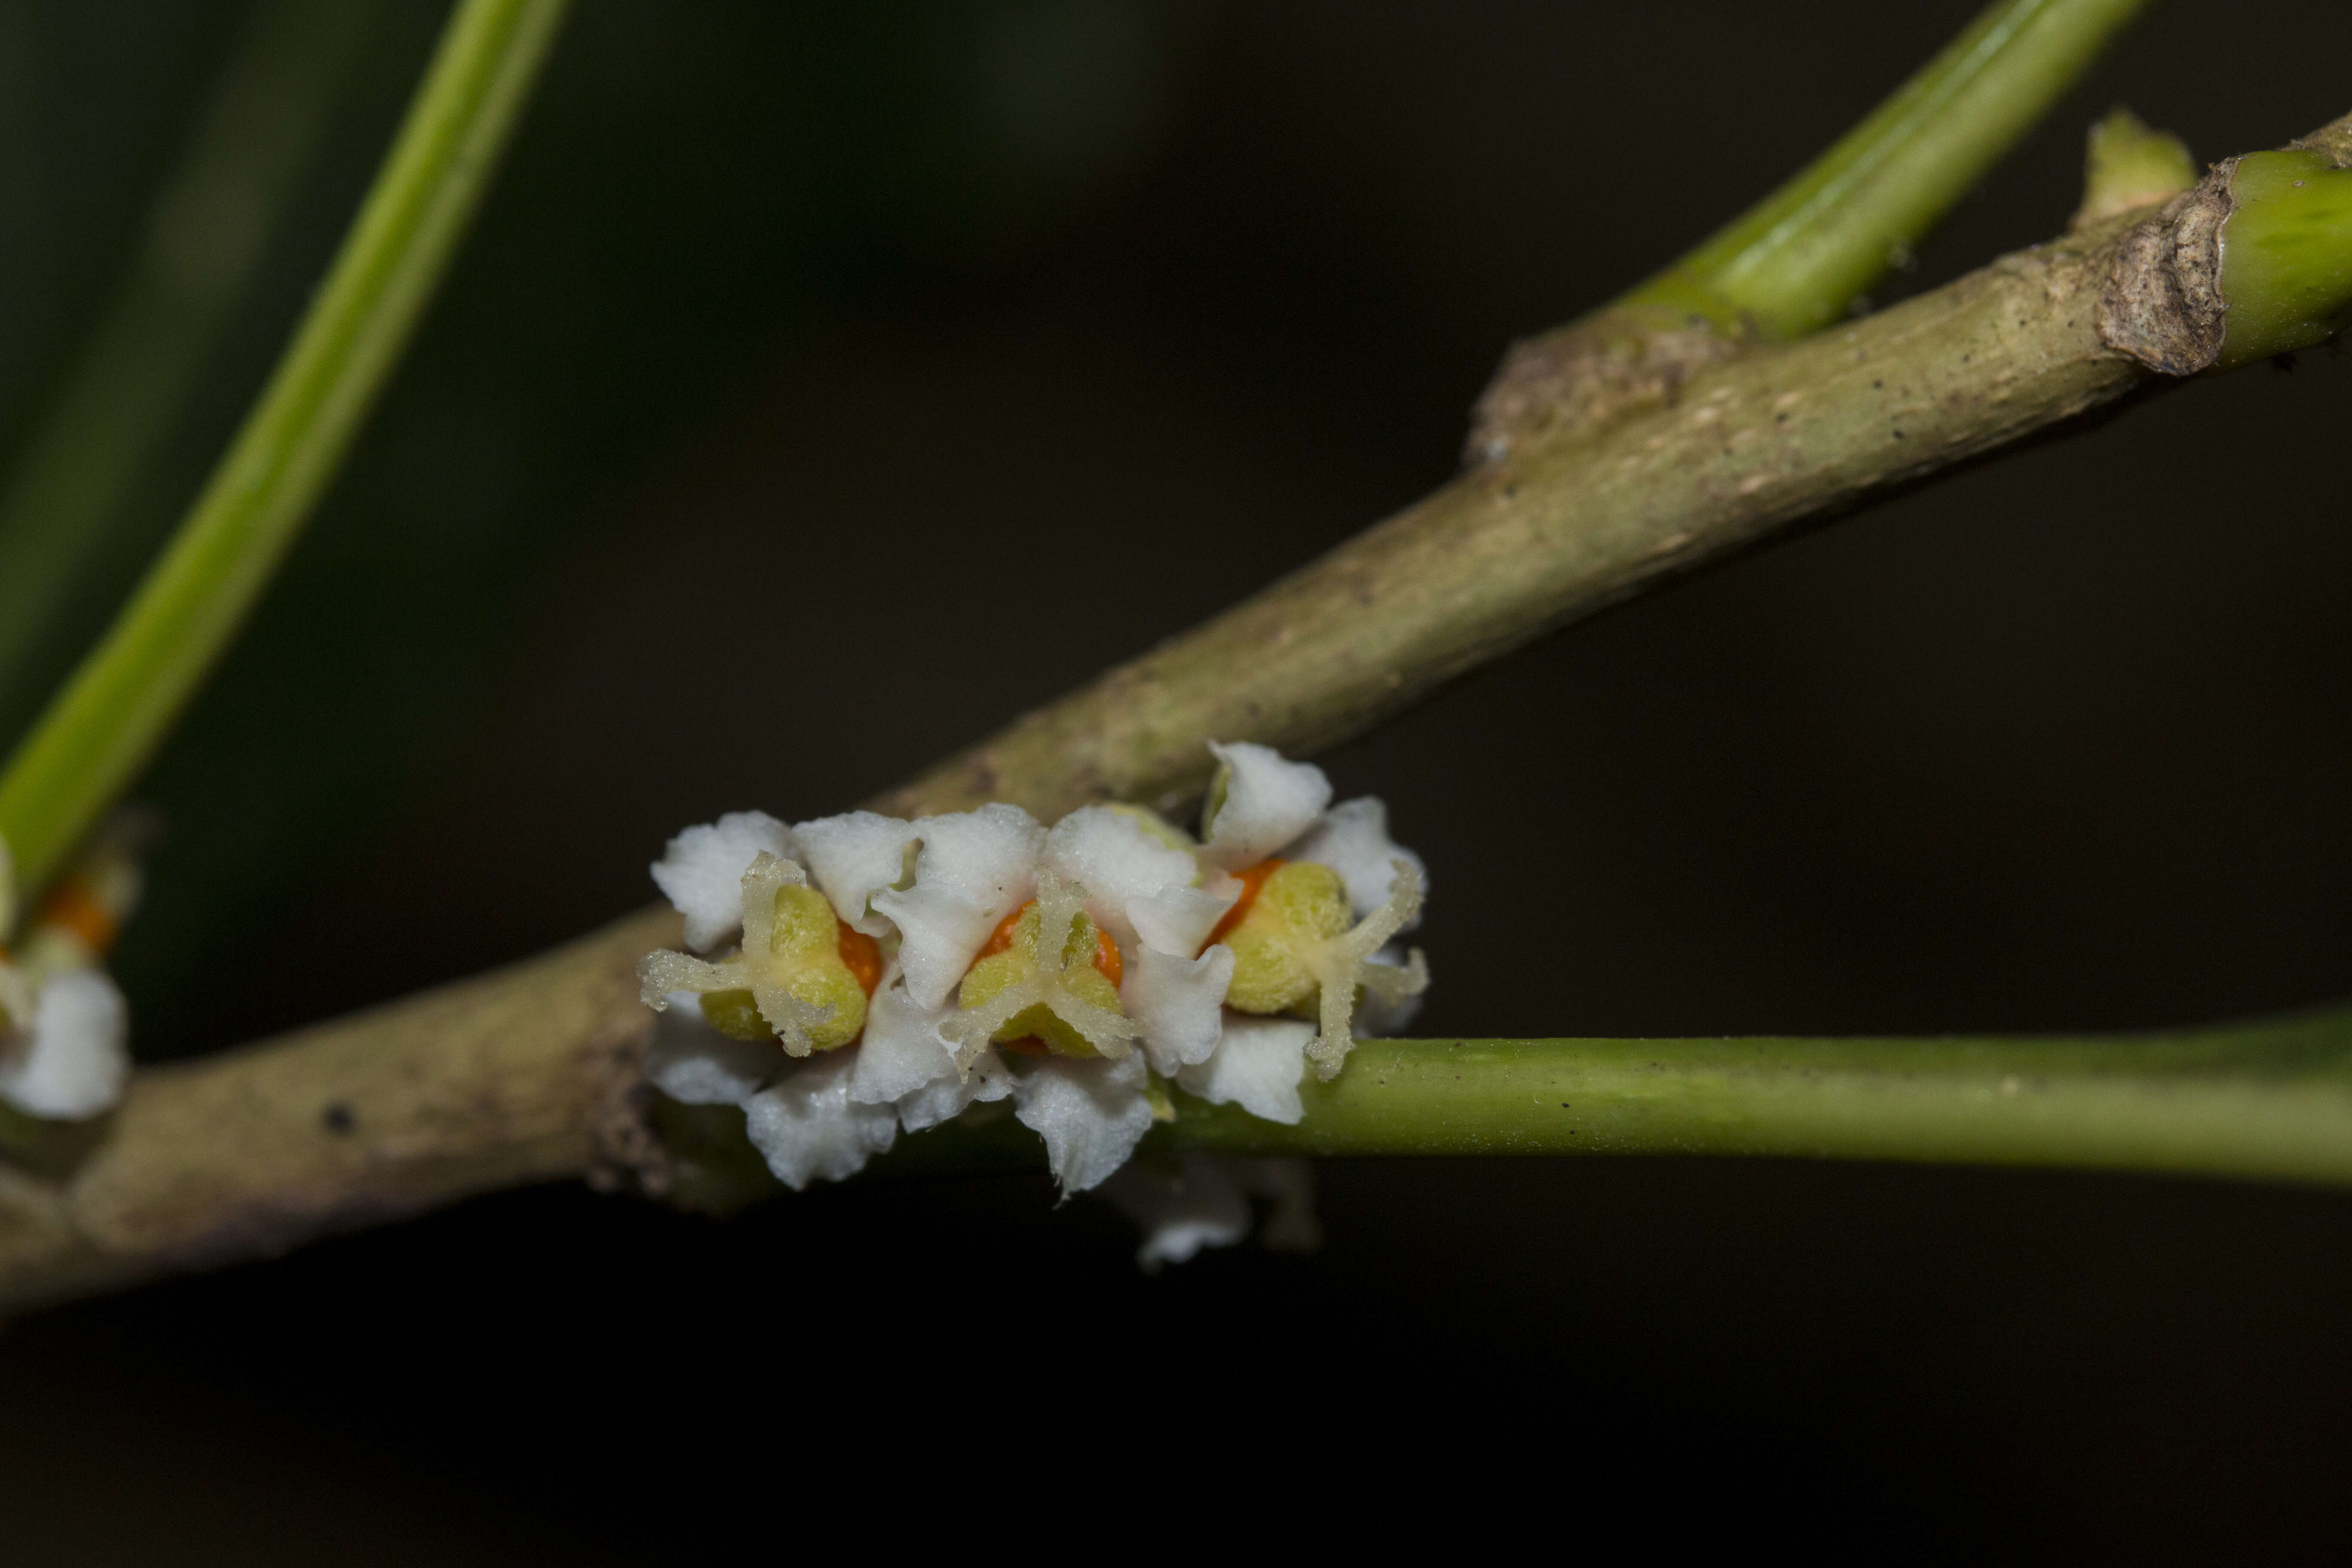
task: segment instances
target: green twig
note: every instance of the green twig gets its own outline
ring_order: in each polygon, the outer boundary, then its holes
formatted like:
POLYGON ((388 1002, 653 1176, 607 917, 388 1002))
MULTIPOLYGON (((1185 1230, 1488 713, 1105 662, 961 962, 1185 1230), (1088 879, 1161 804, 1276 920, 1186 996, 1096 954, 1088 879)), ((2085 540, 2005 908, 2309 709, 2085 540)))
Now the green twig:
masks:
POLYGON ((2238 160, 2228 183, 2234 207, 2222 232, 2221 289, 2227 309, 2225 335, 2212 369, 2222 370, 2318 344, 2352 326, 2352 171, 2319 151, 2290 150, 2249 154, 2238 160))
POLYGON ((2004 0, 1991 6, 1928 65, 1801 174, 1664 272, 1630 293, 1627 302, 1664 306, 1702 318, 1727 331, 1786 339, 1819 330, 1846 314, 1853 301, 1902 260, 1933 226, 2079 79, 2116 35, 2142 11, 2147 0, 2004 0))
POLYGON ((1263 1153, 1682 1153, 1798 1156, 2106 1168, 2339 1184, 2352 1184, 2352 1012, 2341 1008, 2301 1016, 2149 1035, 2040 1038, 1590 1040, 1421 1040, 1365 1043, 1333 1083, 1303 1083, 1307 1117, 1296 1129, 1275 1126, 1229 1110, 1181 1100, 1179 1121, 1157 1136, 1171 1146, 1263 1153))
POLYGON ((25 659, 54 621, 63 595, 106 535, 128 489, 181 405, 215 338, 267 251, 271 231, 331 115, 332 83, 359 42, 373 6, 269 0, 257 10, 219 77, 179 168, 161 190, 128 277, 101 318, 0 494, 0 715, 27 710, 35 698, 25 659))
POLYGON ((238 628, 329 481, 394 364, 482 193, 553 36, 564 0, 463 0, 447 23, 436 54, 376 182, 287 353, 176 535, 107 636, 86 660, 0 776, 0 837, 13 852, 20 889, 37 889, 80 836, 139 772, 238 628))

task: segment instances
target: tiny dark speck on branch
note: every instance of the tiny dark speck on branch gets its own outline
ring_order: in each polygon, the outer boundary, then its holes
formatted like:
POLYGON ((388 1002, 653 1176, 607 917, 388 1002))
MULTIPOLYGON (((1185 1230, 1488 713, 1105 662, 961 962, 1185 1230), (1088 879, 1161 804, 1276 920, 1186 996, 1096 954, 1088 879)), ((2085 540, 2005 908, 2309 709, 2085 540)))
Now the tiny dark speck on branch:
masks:
POLYGON ((338 1100, 326 1106, 322 1114, 323 1124, 329 1131, 341 1135, 350 1134, 356 1127, 356 1117, 351 1106, 338 1100))
POLYGON ((1882 390, 1884 385, 1883 380, 1874 380, 1872 384, 1873 390, 1882 390))
POLYGON ((1899 429, 1892 431, 1893 438, 1899 440, 1905 438, 1905 432, 1899 429))

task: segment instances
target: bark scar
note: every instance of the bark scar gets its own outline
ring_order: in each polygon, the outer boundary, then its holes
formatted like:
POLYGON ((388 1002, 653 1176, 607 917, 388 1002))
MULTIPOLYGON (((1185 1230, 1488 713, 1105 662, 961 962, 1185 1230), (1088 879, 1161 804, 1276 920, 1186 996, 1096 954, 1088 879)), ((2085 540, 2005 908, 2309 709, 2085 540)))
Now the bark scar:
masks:
POLYGON ((2236 205, 2230 185, 2238 161, 2233 157, 2216 165, 2199 184, 2172 200, 2158 215, 2128 230, 2120 240, 2098 302, 2096 319, 2100 338, 2108 347, 2162 374, 2185 378, 2213 364, 2224 342, 2226 302, 2221 282, 2222 227, 2236 205))

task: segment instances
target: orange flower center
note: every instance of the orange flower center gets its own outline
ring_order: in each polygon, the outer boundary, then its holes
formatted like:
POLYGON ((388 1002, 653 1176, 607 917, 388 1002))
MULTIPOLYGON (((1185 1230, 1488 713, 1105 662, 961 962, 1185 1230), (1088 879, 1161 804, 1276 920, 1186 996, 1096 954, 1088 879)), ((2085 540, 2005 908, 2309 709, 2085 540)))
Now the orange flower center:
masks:
POLYGON ((882 972, 882 958, 878 944, 875 939, 837 920, 837 954, 869 999, 876 990, 882 972))
MULTIPOLYGON (((1012 911, 998 924, 974 961, 1010 951, 1020 919, 1036 901, 1032 900, 1012 911)), ((1116 944, 1108 932, 1097 927, 1094 968, 1115 986, 1119 985, 1123 973, 1123 961, 1116 944)), ((1001 1044, 999 1048, 1017 1054, 1042 1058, 1053 1054, 1045 1042, 1034 1035, 1001 1044)))
POLYGON ((1265 881, 1288 862, 1281 858, 1271 858, 1234 873, 1244 886, 1235 902, 1218 922, 1202 946, 1202 952, 1219 942, 1245 919, 1254 906, 1265 881))

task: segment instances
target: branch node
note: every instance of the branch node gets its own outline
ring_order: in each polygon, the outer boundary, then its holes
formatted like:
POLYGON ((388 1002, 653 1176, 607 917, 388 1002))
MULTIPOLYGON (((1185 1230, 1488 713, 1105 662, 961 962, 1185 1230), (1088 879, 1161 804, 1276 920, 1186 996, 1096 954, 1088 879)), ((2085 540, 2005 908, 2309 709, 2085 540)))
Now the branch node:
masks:
POLYGON ((2215 165, 2203 180, 2123 237, 2101 294, 2096 319, 2101 340, 2111 349, 2168 376, 2186 377, 2208 369, 2219 356, 2224 337, 2226 303, 2221 288, 2221 231, 2236 205, 2229 186, 2238 161, 2232 157, 2215 165))
POLYGON ((1474 408, 1464 456, 1469 468, 1499 461, 1521 444, 1558 430, 1590 434, 1636 411, 1675 405, 1683 384, 1697 372, 1738 353, 1744 345, 1699 319, 1646 305, 1619 305, 1558 330, 1514 342, 1474 408))

